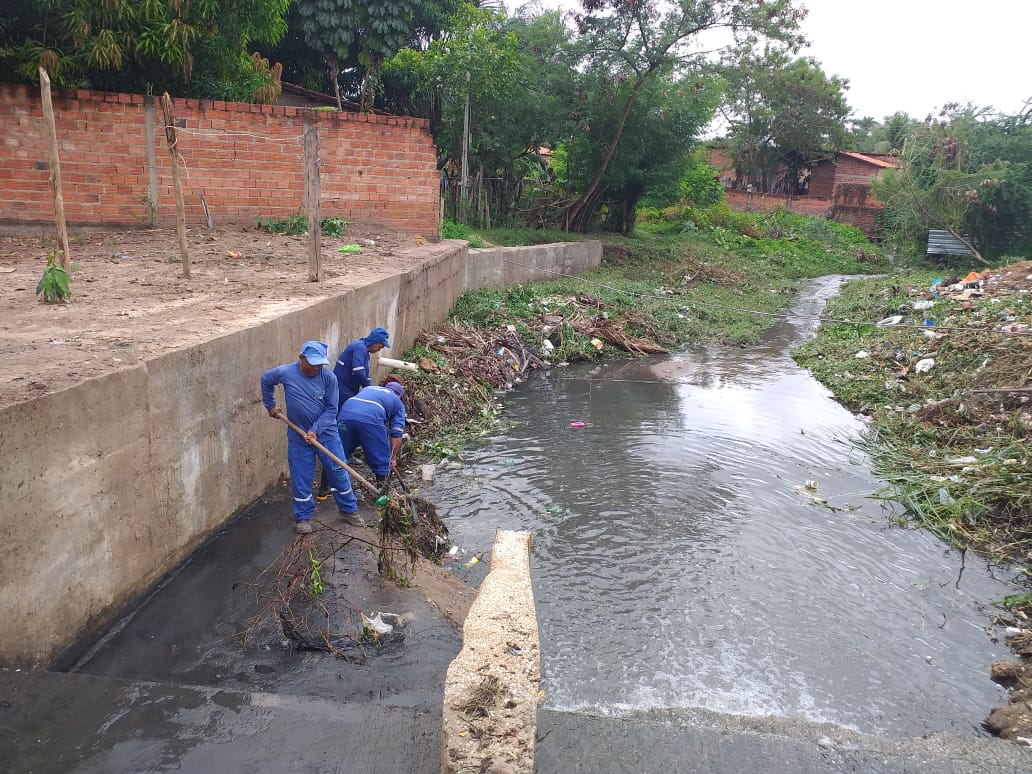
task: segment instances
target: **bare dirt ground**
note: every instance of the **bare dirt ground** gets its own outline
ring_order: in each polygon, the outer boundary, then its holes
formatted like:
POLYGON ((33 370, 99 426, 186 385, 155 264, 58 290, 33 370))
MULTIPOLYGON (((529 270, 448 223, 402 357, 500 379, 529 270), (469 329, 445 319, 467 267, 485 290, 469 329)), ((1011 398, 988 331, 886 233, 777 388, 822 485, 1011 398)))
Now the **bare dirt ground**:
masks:
POLYGON ((156 355, 246 327, 418 264, 423 238, 352 224, 344 238, 322 237, 323 283, 307 282, 307 236, 274 235, 254 229, 188 231, 192 278, 183 279, 175 228, 77 234, 70 237, 72 303, 43 304, 34 293, 55 245, 54 239, 6 234, 0 227, 0 408, 71 386, 79 381, 130 366, 156 355), (339 253, 340 246, 358 243, 359 253, 339 253))

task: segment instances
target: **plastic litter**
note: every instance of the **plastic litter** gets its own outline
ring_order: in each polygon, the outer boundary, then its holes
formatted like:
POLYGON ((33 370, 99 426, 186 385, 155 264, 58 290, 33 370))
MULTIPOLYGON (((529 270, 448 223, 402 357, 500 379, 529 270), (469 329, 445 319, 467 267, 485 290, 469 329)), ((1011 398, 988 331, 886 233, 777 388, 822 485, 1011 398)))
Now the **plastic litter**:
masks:
POLYGON ((807 480, 805 483, 805 487, 810 490, 816 490, 818 487, 818 480, 807 480))
POLYGON ((478 557, 474 556, 469 560, 468 564, 470 565, 474 565, 476 564, 480 561, 478 557))
POLYGON ((338 252, 343 253, 358 253, 361 251, 361 247, 357 244, 347 244, 338 248, 338 252))
POLYGON ((903 317, 902 315, 897 315, 893 316, 887 317, 877 322, 877 326, 881 327, 885 327, 897 325, 902 321, 903 317))
POLYGON ((570 428, 578 429, 586 426, 583 421, 574 421, 569 423, 570 428))
POLYGON ((448 554, 449 556, 453 556, 457 555, 459 549, 458 546, 453 546, 449 549, 448 554))
POLYGON ((860 350, 855 355, 855 359, 865 359, 869 357, 869 352, 860 350))
POLYGON ((916 373, 925 373, 930 371, 935 366, 935 360, 932 358, 927 358, 920 360, 916 363, 914 368, 916 373))
POLYGON ((922 300, 914 303, 912 307, 915 311, 921 311, 926 310, 932 308, 935 304, 935 302, 930 300, 922 300))
POLYGON ((384 621, 380 612, 378 612, 372 617, 367 617, 364 613, 362 616, 363 626, 368 629, 374 632, 379 636, 391 633, 394 629, 394 626, 384 621))
POLYGON ((546 354, 550 353, 554 350, 554 346, 550 340, 544 339, 542 342, 542 349, 546 354))

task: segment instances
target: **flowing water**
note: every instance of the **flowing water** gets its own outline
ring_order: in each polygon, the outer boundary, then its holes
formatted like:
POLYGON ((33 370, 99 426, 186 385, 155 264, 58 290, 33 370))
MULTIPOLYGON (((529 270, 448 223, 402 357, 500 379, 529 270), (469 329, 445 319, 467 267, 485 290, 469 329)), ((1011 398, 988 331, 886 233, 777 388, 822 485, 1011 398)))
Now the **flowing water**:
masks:
POLYGON ((949 549, 923 531, 902 528, 885 505, 868 497, 882 486, 848 440, 863 430, 863 422, 833 401, 827 391, 789 358, 791 347, 814 331, 816 314, 841 281, 830 277, 816 282, 785 321, 775 324, 761 347, 701 347, 669 357, 605 366, 558 368, 531 378, 503 400, 511 430, 464 454, 464 465, 439 472, 432 494, 449 508, 446 515, 464 574, 482 578, 484 564, 469 566, 469 551, 487 557, 496 528, 530 530, 533 534, 533 580, 541 637, 546 709, 617 714, 651 708, 698 708, 741 715, 771 715, 833 723, 876 735, 911 736, 942 730, 974 735, 993 705, 1006 702, 1006 693, 988 679, 988 665, 1009 652, 988 638, 993 602, 1011 591, 1008 575, 949 549))

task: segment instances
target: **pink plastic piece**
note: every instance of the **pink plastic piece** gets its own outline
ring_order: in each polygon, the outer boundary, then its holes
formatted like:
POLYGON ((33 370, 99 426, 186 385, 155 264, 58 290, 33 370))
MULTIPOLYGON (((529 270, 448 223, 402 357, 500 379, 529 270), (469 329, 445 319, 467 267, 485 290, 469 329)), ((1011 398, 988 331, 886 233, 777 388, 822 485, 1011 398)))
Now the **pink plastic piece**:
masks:
POLYGON ((570 428, 584 428, 586 424, 582 421, 575 421, 570 423, 570 428))

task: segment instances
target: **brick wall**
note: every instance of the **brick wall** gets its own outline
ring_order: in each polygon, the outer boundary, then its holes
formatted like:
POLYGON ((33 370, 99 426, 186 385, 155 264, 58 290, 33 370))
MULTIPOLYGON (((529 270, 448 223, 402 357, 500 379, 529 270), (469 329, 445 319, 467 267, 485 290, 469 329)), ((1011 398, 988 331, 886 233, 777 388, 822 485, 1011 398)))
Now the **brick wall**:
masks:
POLYGON ((779 207, 786 207, 792 212, 797 214, 827 217, 832 207, 832 200, 810 196, 802 196, 789 199, 783 196, 772 194, 750 193, 739 190, 727 190, 727 203, 730 208, 741 211, 754 211, 763 212, 770 211, 779 207))
MULTIPOLYGON (((181 169, 188 224, 195 227, 205 223, 201 200, 202 192, 216 225, 254 225, 256 216, 280 219, 296 214, 303 205, 303 133, 306 119, 317 129, 320 140, 322 214, 437 238, 438 234, 438 180, 435 150, 426 119, 307 110, 296 107, 179 99, 174 107, 180 151, 185 163, 181 169)), ((54 89, 54 100, 66 217, 71 226, 104 226, 175 225, 175 205, 160 100, 137 95, 54 89)), ((52 222, 53 208, 48 182, 47 143, 38 88, 0 83, 0 222, 34 224, 52 222)))

